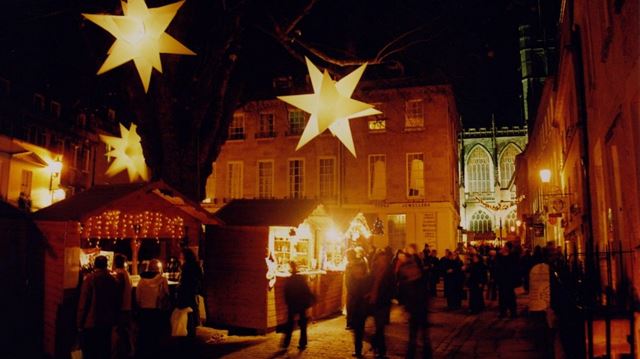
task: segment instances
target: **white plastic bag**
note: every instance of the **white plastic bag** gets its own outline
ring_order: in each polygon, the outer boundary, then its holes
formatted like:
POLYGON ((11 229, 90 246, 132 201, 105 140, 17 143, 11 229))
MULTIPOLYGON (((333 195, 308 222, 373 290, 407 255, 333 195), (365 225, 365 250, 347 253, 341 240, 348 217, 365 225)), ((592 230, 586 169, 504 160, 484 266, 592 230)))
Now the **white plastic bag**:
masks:
POLYGON ((188 307, 182 309, 178 308, 174 309, 171 316, 171 336, 187 336, 188 332, 187 328, 188 324, 188 313, 193 312, 192 308, 188 307))

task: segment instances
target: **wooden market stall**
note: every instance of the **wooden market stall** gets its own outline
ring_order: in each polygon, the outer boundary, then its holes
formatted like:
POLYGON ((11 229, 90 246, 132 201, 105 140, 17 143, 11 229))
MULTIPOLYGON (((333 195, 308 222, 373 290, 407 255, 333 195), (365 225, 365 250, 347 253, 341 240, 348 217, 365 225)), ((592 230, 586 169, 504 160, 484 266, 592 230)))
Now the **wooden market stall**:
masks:
POLYGON ((204 253, 206 292, 208 317, 211 324, 234 328, 251 329, 259 333, 265 333, 286 322, 286 307, 283 294, 284 279, 290 276, 288 262, 296 261, 302 274, 308 277, 309 283, 317 298, 317 302, 308 313, 314 318, 325 317, 341 311, 342 305, 342 296, 344 261, 344 238, 336 228, 322 205, 310 200, 234 200, 216 212, 216 217, 224 224, 207 227, 206 234, 207 239, 204 253))
POLYGON ((99 253, 111 256, 115 253, 124 253, 131 261, 129 265, 134 282, 138 270, 145 270, 142 265, 145 260, 157 258, 163 263, 172 256, 178 256, 182 247, 189 246, 198 255, 199 244, 203 236, 202 229, 204 224, 217 223, 214 217, 196 203, 189 200, 163 182, 97 186, 34 213, 34 219, 51 248, 44 259, 45 274, 44 301, 44 353, 57 357, 69 351, 74 339, 76 306, 81 266, 92 264, 91 256, 99 253))

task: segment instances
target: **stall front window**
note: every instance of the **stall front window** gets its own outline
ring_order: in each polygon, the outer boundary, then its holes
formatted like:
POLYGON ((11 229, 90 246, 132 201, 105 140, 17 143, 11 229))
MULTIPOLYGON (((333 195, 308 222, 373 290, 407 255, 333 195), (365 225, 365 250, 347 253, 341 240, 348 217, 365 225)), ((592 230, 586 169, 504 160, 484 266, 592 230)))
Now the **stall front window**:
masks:
POLYGON ((307 226, 303 224, 297 227, 270 227, 270 238, 272 241, 270 245, 270 249, 273 255, 276 265, 277 276, 287 276, 290 272, 290 262, 295 261, 298 265, 299 272, 305 272, 315 269, 317 262, 314 258, 314 251, 313 251, 315 240, 307 226))

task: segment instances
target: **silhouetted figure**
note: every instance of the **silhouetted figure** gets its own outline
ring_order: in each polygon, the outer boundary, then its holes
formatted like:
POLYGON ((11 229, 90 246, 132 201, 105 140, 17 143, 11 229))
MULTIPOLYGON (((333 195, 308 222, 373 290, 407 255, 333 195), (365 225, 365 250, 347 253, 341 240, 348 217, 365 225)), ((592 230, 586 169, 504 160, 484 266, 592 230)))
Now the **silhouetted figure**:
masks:
POLYGON ((284 287, 284 294, 285 300, 288 310, 288 317, 285 329, 285 336, 281 346, 287 349, 291 341, 292 334, 295 323, 295 317, 298 316, 298 322, 300 329, 299 349, 304 350, 307 345, 307 323, 306 310, 313 305, 315 298, 308 285, 306 277, 298 274, 297 265, 295 262, 290 262, 291 272, 291 277, 287 278, 284 287))
POLYGON ((483 295, 483 288, 487 281, 487 270, 479 254, 473 254, 471 258, 471 262, 468 269, 469 275, 467 285, 469 289, 469 311, 474 314, 481 312, 485 307, 483 295))
POLYGON ((530 292, 529 291, 529 273, 534 264, 532 256, 529 249, 525 249, 523 254, 520 258, 519 263, 520 261, 520 268, 523 286, 526 293, 530 292))
POLYGON ((84 279, 79 300, 77 318, 77 327, 80 333, 82 351, 84 359, 92 359, 96 358, 105 359, 110 358, 112 329, 115 324, 121 301, 118 292, 116 280, 107 269, 107 257, 99 255, 94 259, 94 271, 87 275, 84 279))
POLYGON ((351 282, 352 316, 352 326, 354 334, 354 351, 353 356, 358 357, 362 357, 362 343, 364 335, 364 325, 366 320, 369 304, 367 296, 371 288, 371 278, 368 272, 367 264, 362 258, 357 258, 351 266, 350 277, 351 282))
POLYGON ((176 307, 180 309, 191 308, 192 312, 188 313, 188 324, 187 329, 189 338, 195 338, 196 328, 199 323, 199 308, 196 297, 200 294, 202 290, 203 274, 200 266, 193 251, 188 248, 183 248, 180 258, 182 265, 178 287, 176 289, 176 307))
POLYGON ((440 261, 437 256, 437 250, 433 249, 430 254, 425 260, 429 268, 428 282, 429 294, 434 297, 438 296, 437 295, 437 286, 439 282, 439 279, 441 275, 440 270, 440 261))
POLYGON ((486 262, 488 273, 487 298, 487 299, 493 301, 497 300, 497 283, 496 279, 497 275, 496 271, 497 251, 491 248, 488 252, 487 264, 486 262))
POLYGON ((507 313, 507 309, 509 311, 512 318, 517 316, 517 306, 515 294, 515 290, 518 280, 518 265, 517 260, 509 251, 508 247, 506 246, 501 249, 499 254, 496 259, 496 282, 498 289, 498 297, 500 313, 500 317, 504 317, 507 313))
POLYGON ((423 280, 421 269, 411 256, 402 254, 398 258, 398 264, 397 278, 402 300, 401 301, 409 315, 409 340, 406 358, 414 358, 416 351, 417 337, 420 332, 422 334, 423 350, 423 358, 432 358, 432 352, 428 330, 428 308, 427 297, 423 280))
POLYGON ((463 264, 457 252, 449 252, 449 257, 444 266, 445 290, 445 295, 447 299, 447 307, 450 309, 459 309, 461 306, 464 281, 464 274, 462 270, 463 264))
POLYGON ((133 351, 131 328, 132 320, 132 283, 128 272, 125 267, 126 257, 121 254, 116 254, 113 261, 113 270, 114 276, 117 282, 118 290, 118 294, 121 299, 120 311, 118 315, 116 327, 116 335, 113 358, 127 358, 133 351))
POLYGON ((395 286, 390 254, 384 251, 379 251, 374 258, 372 262, 372 284, 370 293, 368 295, 369 303, 372 307, 372 312, 375 324, 375 332, 373 340, 373 345, 376 356, 382 358, 386 356, 385 326, 387 325, 391 307, 391 302, 395 286))
POLYGON ((136 358, 156 358, 161 354, 159 345, 167 332, 169 327, 169 320, 163 311, 163 303, 166 303, 169 296, 168 280, 161 274, 160 262, 156 259, 152 259, 149 263, 146 270, 141 274, 141 278, 137 286, 135 294, 137 305, 139 309, 138 314, 138 337, 136 351, 136 358))

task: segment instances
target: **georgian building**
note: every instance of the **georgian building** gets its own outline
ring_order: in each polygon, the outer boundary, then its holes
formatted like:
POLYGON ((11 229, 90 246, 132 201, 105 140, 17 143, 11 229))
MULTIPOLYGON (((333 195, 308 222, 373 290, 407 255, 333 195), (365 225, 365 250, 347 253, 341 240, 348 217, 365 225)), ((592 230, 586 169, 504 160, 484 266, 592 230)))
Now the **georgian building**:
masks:
POLYGON ((516 190, 514 182, 515 162, 516 156, 522 152, 527 143, 527 127, 514 126, 497 128, 493 124, 491 128, 468 128, 461 133, 460 142, 461 226, 466 242, 515 239, 517 226, 516 205, 516 190))
POLYGON ((296 146, 308 118, 307 114, 276 99, 250 101, 237 111, 229 128, 229 136, 214 164, 214 171, 207 184, 208 206, 214 211, 233 198, 298 198, 317 199, 329 209, 364 213, 371 227, 378 218, 383 224, 384 234, 374 236, 374 244, 379 247, 389 245, 397 250, 413 242, 421 248, 426 242, 441 253, 447 248, 454 248, 458 239, 459 211, 457 138, 459 130, 459 118, 450 86, 404 86, 389 82, 363 83, 353 98, 373 104, 383 114, 349 120, 357 154, 356 158, 328 131, 320 135, 296 152, 296 146))

